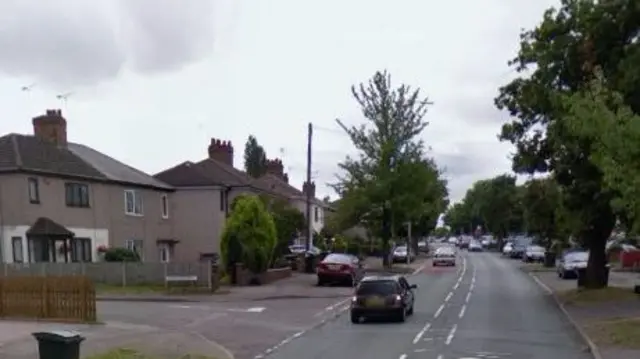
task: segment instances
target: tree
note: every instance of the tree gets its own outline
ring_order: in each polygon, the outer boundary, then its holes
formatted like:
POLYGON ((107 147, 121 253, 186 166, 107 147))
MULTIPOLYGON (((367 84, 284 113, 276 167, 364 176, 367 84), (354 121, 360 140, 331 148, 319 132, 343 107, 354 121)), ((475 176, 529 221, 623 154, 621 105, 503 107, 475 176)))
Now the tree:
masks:
POLYGON ((440 238, 443 237, 448 237, 450 233, 449 228, 444 226, 443 227, 439 227, 437 228, 433 231, 433 235, 440 238))
POLYGON ((552 245, 552 240, 561 238, 561 230, 559 226, 561 222, 559 218, 562 201, 561 192, 559 187, 553 178, 547 177, 548 178, 533 179, 524 184, 523 191, 523 201, 524 215, 527 231, 531 234, 539 235, 543 242, 548 251, 552 245))
POLYGON ((244 166, 246 173, 252 177, 257 178, 265 174, 267 169, 267 162, 266 153, 263 147, 259 145, 256 138, 250 134, 245 145, 244 156, 244 166))
POLYGON ((502 87, 496 101, 497 107, 508 111, 514 119, 503 126, 500 138, 516 145, 516 152, 513 158, 513 169, 519 173, 552 172, 563 192, 568 211, 579 219, 580 227, 579 235, 584 241, 590 252, 586 281, 586 288, 600 288, 606 285, 605 268, 605 244, 615 224, 615 216, 611 203, 616 194, 606 186, 602 170, 592 159, 594 138, 585 133, 578 133, 566 122, 568 107, 563 99, 583 89, 593 77, 595 66, 601 66, 609 88, 618 91, 635 114, 640 108, 640 88, 639 83, 640 44, 636 41, 640 11, 634 2, 618 1, 562 0, 560 10, 550 9, 545 13, 541 23, 535 29, 522 32, 519 53, 510 63, 521 76, 502 87))
POLYGON ((276 256, 280 256, 286 253, 288 247, 298 234, 305 230, 306 226, 306 220, 304 215, 297 209, 293 207, 284 200, 276 199, 269 203, 268 208, 272 215, 277 234, 277 243, 274 252, 276 256))
MULTIPOLYGON (((339 166, 343 173, 333 187, 341 197, 342 215, 353 223, 365 222, 374 227, 371 232, 379 233, 382 238, 383 252, 387 253, 391 236, 395 229, 401 227, 404 221, 417 219, 429 204, 425 202, 436 186, 438 171, 428 171, 433 162, 424 159, 424 144, 418 137, 427 125, 424 119, 429 103, 427 99, 421 97, 419 89, 414 90, 405 84, 394 89, 389 75, 386 71, 377 73, 367 83, 352 87, 352 94, 360 106, 368 124, 350 127, 342 126, 359 152, 359 158, 347 157, 339 166)), ((388 265, 388 256, 383 256, 384 265, 388 265)))
POLYGON ((444 220, 445 224, 450 227, 452 232, 458 235, 463 234, 471 234, 476 225, 481 225, 476 221, 474 221, 471 210, 471 206, 463 200, 456 203, 449 207, 445 213, 444 220))
MULTIPOLYGON (((271 262, 277 242, 276 226, 272 217, 265 207, 263 203, 257 196, 249 195, 241 195, 234 200, 232 211, 225 224, 220 245, 223 263, 229 273, 235 273, 235 264, 242 263, 253 273, 258 274, 266 271, 271 262)), ((235 279, 235 275, 231 276, 235 279)))

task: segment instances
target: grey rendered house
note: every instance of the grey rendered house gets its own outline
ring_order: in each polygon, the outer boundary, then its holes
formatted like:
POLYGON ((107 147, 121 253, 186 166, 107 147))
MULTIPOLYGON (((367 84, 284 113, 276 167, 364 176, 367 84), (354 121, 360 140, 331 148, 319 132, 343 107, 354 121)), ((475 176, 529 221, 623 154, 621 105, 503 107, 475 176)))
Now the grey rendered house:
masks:
MULTIPOLYGON (((181 240, 180 260, 208 259, 219 253, 220 240, 226 218, 230 210, 229 206, 238 195, 246 193, 259 194, 286 200, 297 208, 302 208, 300 203, 305 194, 288 183, 288 175, 283 172, 283 164, 279 159, 269 161, 267 174, 257 179, 252 178, 242 171, 235 168, 233 163, 234 151, 232 142, 212 139, 208 147, 208 157, 198 162, 188 161, 154 175, 157 179, 169 184, 176 188, 173 198, 174 209, 173 214, 177 231, 181 240)), ((313 199, 314 228, 324 217, 320 201, 313 199), (321 210, 315 210, 316 206, 321 210)), ((316 186, 305 186, 311 188, 316 186)))
POLYGON ((84 145, 67 141, 67 123, 60 110, 47 110, 45 114, 33 119, 34 134, 30 135, 8 134, 0 137, 0 257, 4 263, 21 262, 49 262, 98 261, 98 247, 127 247, 138 252, 145 261, 170 261, 179 252, 178 241, 175 236, 171 199, 174 188, 138 170, 84 145))

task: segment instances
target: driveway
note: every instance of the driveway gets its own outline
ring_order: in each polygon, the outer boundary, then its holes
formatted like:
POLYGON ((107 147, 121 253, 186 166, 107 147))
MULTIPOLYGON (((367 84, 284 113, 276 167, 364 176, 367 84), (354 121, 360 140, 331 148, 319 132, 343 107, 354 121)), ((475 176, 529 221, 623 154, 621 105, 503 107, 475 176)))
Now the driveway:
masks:
POLYGON ((268 357, 275 359, 305 358, 324 359, 344 358, 401 359, 421 358, 438 359, 482 358, 503 359, 519 358, 528 359, 558 358, 569 359, 586 359, 591 357, 582 350, 583 346, 570 324, 554 304, 528 275, 519 270, 516 263, 503 259, 492 253, 462 253, 459 268, 445 268, 434 270, 427 265, 424 270, 410 278, 410 282, 417 284, 415 314, 402 324, 382 324, 378 323, 354 325, 350 323, 348 316, 343 315, 321 327, 306 332, 268 357))

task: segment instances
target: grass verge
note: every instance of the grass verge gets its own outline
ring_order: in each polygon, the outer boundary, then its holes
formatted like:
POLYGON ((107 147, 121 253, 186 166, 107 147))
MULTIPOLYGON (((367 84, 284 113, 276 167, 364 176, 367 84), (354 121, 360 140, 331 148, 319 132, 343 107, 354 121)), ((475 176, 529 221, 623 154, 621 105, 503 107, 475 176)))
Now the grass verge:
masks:
MULTIPOLYGON (((119 348, 103 353, 91 356, 85 359, 155 359, 137 351, 131 349, 119 348)), ((186 354, 175 359, 217 359, 209 356, 186 354)))
POLYGON ((631 349, 640 349, 640 318, 620 318, 604 321, 600 321, 591 323, 585 326, 585 330, 594 343, 601 346, 613 346, 631 349))
POLYGON ((563 303, 575 305, 586 304, 590 304, 638 299, 640 299, 639 295, 635 293, 629 288, 607 287, 600 289, 572 289, 558 292, 558 297, 563 303))

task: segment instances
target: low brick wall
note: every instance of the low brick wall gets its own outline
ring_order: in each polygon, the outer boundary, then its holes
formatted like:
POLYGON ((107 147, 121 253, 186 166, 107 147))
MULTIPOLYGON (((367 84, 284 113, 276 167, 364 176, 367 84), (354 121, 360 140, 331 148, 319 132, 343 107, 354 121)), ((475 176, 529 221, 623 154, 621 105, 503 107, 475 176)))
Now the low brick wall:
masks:
POLYGON ((286 278, 291 277, 292 271, 290 267, 270 269, 263 273, 257 275, 252 273, 241 264, 236 264, 236 285, 240 286, 257 285, 263 285, 267 284, 286 278))

